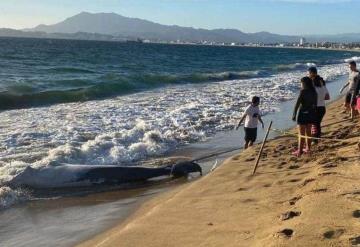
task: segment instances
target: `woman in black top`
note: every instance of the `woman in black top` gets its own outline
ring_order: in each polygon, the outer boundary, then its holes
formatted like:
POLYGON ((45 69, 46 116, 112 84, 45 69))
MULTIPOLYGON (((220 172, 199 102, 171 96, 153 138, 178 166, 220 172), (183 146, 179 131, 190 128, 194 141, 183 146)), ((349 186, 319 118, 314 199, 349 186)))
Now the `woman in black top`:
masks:
POLYGON ((316 123, 317 115, 316 116, 317 100, 317 94, 312 81, 309 77, 305 77, 301 79, 302 88, 294 109, 293 118, 294 121, 297 121, 299 133, 300 136, 298 146, 298 150, 294 152, 294 155, 301 156, 304 152, 306 153, 310 152, 311 146, 311 139, 306 137, 311 137, 311 128, 312 124, 316 123), (307 147, 304 150, 304 145, 307 147))

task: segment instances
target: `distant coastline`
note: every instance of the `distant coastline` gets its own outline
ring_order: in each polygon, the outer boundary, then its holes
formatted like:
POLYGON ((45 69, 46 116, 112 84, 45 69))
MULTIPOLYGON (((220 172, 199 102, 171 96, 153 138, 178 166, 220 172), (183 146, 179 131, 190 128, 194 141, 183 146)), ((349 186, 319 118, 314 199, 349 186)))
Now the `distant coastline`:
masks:
MULTIPOLYGON (((302 49, 313 50, 336 51, 360 52, 360 46, 355 48, 351 48, 347 47, 343 48, 329 47, 317 47, 299 46, 282 45, 276 44, 277 45, 244 44, 235 45, 229 44, 207 44, 191 42, 171 42, 143 41, 139 42, 139 39, 96 39, 88 38, 87 33, 71 34, 67 34, 67 37, 60 36, 59 34, 54 34, 54 36, 48 34, 42 37, 28 36, 4 36, 0 34, 0 39, 30 39, 53 40, 61 40, 78 41, 101 42, 125 43, 142 44, 150 44, 173 45, 180 45, 197 46, 230 47, 235 47, 258 48, 265 48, 288 49, 302 49)), ((108 35, 103 35, 99 34, 99 36, 103 36, 105 37, 108 35)), ((88 34, 93 36, 97 34, 88 34)))

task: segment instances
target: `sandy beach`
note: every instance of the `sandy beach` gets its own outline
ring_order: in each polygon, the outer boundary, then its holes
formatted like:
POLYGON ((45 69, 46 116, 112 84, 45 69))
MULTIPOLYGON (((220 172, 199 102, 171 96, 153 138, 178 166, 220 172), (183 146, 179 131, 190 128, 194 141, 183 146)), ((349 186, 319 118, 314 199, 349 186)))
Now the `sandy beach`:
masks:
POLYGON ((358 123, 348 120, 348 115, 342 112, 341 100, 333 103, 328 107, 328 113, 325 119, 324 138, 346 140, 346 142, 339 142, 324 140, 314 148, 313 154, 297 158, 290 155, 296 144, 296 138, 289 136, 282 136, 270 141, 264 151, 258 171, 255 176, 251 175, 256 155, 260 147, 256 146, 226 160, 224 164, 213 172, 191 184, 186 184, 147 202, 125 222, 79 245, 80 246, 250 246, 353 246, 360 245, 360 173, 358 144, 360 127, 358 123))

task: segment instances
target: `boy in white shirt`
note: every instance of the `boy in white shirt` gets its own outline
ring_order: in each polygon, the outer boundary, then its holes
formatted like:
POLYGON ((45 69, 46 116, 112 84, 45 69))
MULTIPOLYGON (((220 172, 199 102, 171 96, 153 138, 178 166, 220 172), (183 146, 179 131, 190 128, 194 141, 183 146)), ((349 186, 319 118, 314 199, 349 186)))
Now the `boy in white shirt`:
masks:
POLYGON ((245 149, 253 145, 256 140, 257 136, 257 130, 258 122, 262 123, 262 128, 264 128, 264 124, 261 118, 261 116, 259 106, 260 102, 260 98, 256 96, 255 95, 252 99, 252 103, 246 108, 244 113, 236 128, 236 130, 238 129, 244 120, 245 120, 244 130, 245 134, 245 149))

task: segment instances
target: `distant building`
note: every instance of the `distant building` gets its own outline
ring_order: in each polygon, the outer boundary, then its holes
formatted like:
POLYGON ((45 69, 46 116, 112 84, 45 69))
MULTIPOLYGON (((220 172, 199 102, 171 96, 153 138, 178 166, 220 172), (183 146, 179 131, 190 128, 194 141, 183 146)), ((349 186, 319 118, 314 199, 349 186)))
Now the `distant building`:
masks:
POLYGON ((302 37, 300 40, 300 44, 299 42, 300 46, 304 46, 306 43, 306 39, 302 37))

